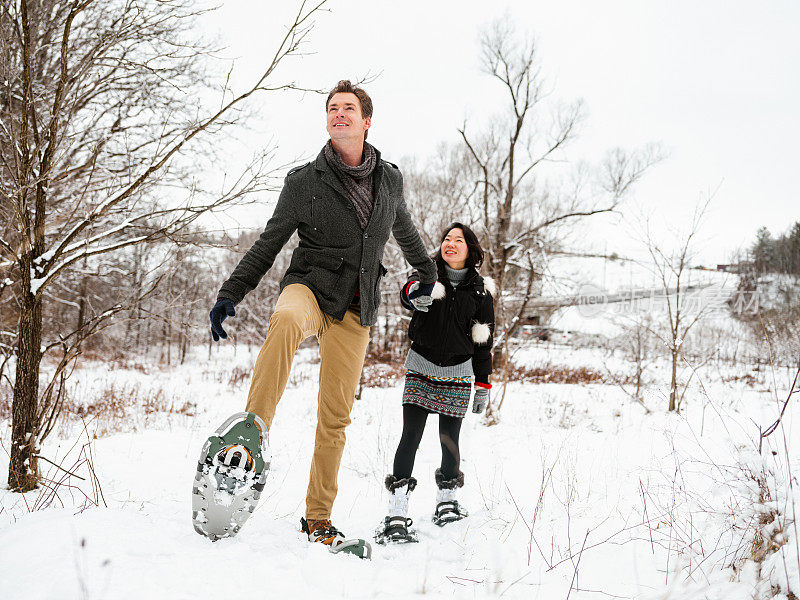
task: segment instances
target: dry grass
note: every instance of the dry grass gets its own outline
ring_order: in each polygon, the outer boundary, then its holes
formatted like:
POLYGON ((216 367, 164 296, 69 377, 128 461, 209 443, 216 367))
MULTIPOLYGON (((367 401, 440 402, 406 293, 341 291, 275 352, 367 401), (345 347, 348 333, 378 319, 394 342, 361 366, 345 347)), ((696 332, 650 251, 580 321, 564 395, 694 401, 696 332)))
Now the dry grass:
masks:
POLYGON ((760 379, 750 373, 746 373, 742 375, 738 375, 724 376, 720 379, 726 383, 740 383, 749 387, 754 387, 758 384, 763 383, 763 379, 764 378, 760 379))
MULTIPOLYGON (((521 365, 513 362, 506 369, 508 381, 524 383, 587 384, 600 384, 613 382, 632 383, 632 377, 628 375, 614 374, 584 366, 575 367, 548 363, 532 366, 521 365)), ((405 356, 398 358, 395 354, 372 351, 366 355, 362 377, 364 387, 385 388, 397 385, 404 379, 406 371, 404 366, 405 356)), ((498 380, 502 378, 502 373, 495 369, 492 379, 498 380)))
POLYGON ((72 416, 84 419, 102 415, 123 418, 130 415, 132 411, 148 415, 159 413, 192 416, 196 416, 196 403, 189 401, 185 401, 178 406, 174 401, 166 400, 164 389, 142 392, 138 385, 129 386, 112 384, 89 402, 77 402, 68 398, 65 403, 65 412, 72 416))
POLYGON ((192 401, 171 399, 163 389, 142 389, 138 384, 130 385, 112 383, 87 400, 77 399, 69 396, 65 397, 61 421, 62 430, 66 429, 73 423, 80 421, 88 421, 96 424, 95 436, 101 436, 111 433, 136 430, 146 425, 155 416, 177 416, 194 417, 197 413, 197 404, 192 401))
POLYGON ((132 370, 144 374, 151 373, 155 365, 151 364, 147 364, 146 358, 117 351, 118 350, 98 351, 91 349, 84 351, 81 355, 80 362, 99 362, 107 365, 109 369, 121 369, 132 370))
POLYGON ((405 357, 399 357, 389 352, 383 352, 379 350, 370 350, 366 355, 362 372, 362 383, 364 387, 375 388, 385 388, 392 387, 399 384, 405 376, 406 371, 404 365, 405 357))
POLYGON ((540 384, 544 383, 567 384, 599 384, 612 382, 620 382, 624 384, 632 384, 632 377, 627 375, 611 374, 584 366, 575 367, 548 363, 531 366, 520 365, 512 362, 507 367, 508 381, 540 384))
MULTIPOLYGON (((757 517, 754 524, 749 557, 756 565, 758 579, 770 581, 769 585, 768 598, 772 598, 785 596, 789 600, 798 600, 792 589, 783 590, 780 584, 776 583, 763 569, 765 561, 773 554, 780 551, 792 538, 789 528, 792 522, 773 501, 773 493, 769 486, 769 480, 774 479, 774 474, 763 470, 759 472, 747 471, 747 478, 754 483, 758 495, 755 510, 757 517)), ((789 582, 789 576, 787 571, 785 580, 789 582)), ((786 564, 784 560, 784 569, 786 564)))
POLYGON ((243 367, 237 366, 230 373, 228 384, 231 387, 238 387, 250 380, 252 375, 252 369, 243 367))

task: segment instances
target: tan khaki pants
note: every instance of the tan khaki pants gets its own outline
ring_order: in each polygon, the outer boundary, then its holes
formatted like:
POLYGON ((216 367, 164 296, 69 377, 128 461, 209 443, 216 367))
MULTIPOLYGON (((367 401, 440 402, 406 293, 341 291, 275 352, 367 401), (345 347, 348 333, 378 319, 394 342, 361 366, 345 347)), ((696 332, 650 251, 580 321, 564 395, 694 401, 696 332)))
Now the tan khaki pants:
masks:
POLYGON ((282 291, 270 320, 267 337, 256 360, 246 410, 260 416, 270 428, 279 401, 284 391, 295 354, 301 342, 313 334, 319 339, 320 364, 317 426, 315 446, 306 501, 306 519, 328 519, 337 493, 337 476, 345 442, 345 429, 350 422, 350 415, 369 340, 370 327, 361 326, 358 313, 348 310, 341 322, 322 313, 311 290, 302 284, 291 284, 282 291))

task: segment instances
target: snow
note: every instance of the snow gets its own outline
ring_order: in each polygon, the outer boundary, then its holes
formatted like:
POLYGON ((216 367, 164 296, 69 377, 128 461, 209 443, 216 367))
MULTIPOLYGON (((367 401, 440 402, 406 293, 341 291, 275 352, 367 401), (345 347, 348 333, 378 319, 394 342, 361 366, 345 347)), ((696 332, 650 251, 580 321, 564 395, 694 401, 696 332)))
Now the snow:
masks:
POLYGON ((31 278, 30 286, 30 290, 31 294, 36 295, 41 287, 46 283, 47 277, 43 278, 31 278))
MULTIPOLYGON (((328 598, 608 598, 745 600, 774 583, 797 590, 800 573, 786 456, 796 474, 800 469, 791 436, 796 410, 790 403, 782 427, 766 440, 763 457, 757 453, 758 428, 772 424, 780 410, 771 375, 758 374, 754 386, 725 382, 727 369, 710 366, 698 374, 681 415, 666 413, 666 365, 660 365, 662 381, 647 390, 648 414, 613 385, 508 384, 499 424, 490 428, 468 412, 460 437, 465 486, 459 493, 471 516, 441 529, 430 523, 435 498, 434 471, 441 457, 435 417, 429 421, 414 467, 419 487, 410 496, 410 512, 421 543, 387 548, 373 544, 373 561, 332 554, 307 542, 299 531, 316 426, 316 375, 312 349, 300 353, 271 430, 272 466, 260 504, 237 537, 213 543, 195 533, 191 524, 191 486, 202 443, 227 416, 244 408, 248 385, 228 386, 231 369, 251 366, 256 352, 226 346, 209 356, 198 348, 184 367, 158 369, 155 360, 125 367, 84 362, 72 378, 67 395, 90 406, 103 397, 119 398, 114 410, 70 421, 42 444, 42 455, 85 478, 72 478, 53 495, 42 489, 21 496, 0 488, 0 593, 2 600, 92 598, 112 599, 225 597, 328 598), (763 525, 761 533, 785 544, 758 567, 749 559, 759 515, 778 513, 778 518, 763 525), (759 498, 758 473, 766 473, 771 498, 759 498), (93 481, 84 456, 91 456, 105 506, 93 481), (151 410, 159 397, 164 403, 160 410, 151 410)), ((354 407, 332 520, 349 536, 370 538, 384 515, 387 499, 383 485, 400 435, 402 382, 385 389, 366 388, 354 407)), ((594 366, 608 363, 620 370, 630 367, 619 355, 609 358, 589 349, 533 346, 517 353, 520 362, 594 366)), ((791 373, 775 372, 779 397, 785 397, 791 373)), ((10 421, 0 422, 0 441, 9 449, 10 421)), ((47 478, 65 481, 64 473, 42 463, 47 478)), ((0 482, 7 479, 6 463, 0 464, 0 482)), ((499 399, 503 385, 495 383, 492 394, 499 399)), ((729 368, 741 376, 744 367, 729 368)))
POLYGON ((34 296, 47 283, 54 273, 58 272, 67 262, 72 261, 77 257, 99 254, 115 249, 123 245, 133 244, 146 239, 148 236, 140 236, 102 246, 93 245, 100 241, 122 232, 133 225, 131 221, 125 221, 98 234, 71 244, 67 243, 78 229, 84 227, 87 221, 91 222, 100 215, 117 198, 111 197, 97 207, 73 228, 59 243, 53 244, 50 249, 35 258, 33 262, 35 266, 30 269, 30 276, 31 280, 30 291, 34 296), (50 264, 56 257, 61 261, 56 264, 50 264), (47 268, 47 274, 43 277, 37 277, 37 275, 44 273, 47 268))
MULTIPOLYGON (((676 306, 676 284, 674 277, 667 281, 667 293, 652 262, 596 257, 556 256, 548 259, 548 274, 542 281, 541 297, 536 298, 536 305, 565 305, 548 318, 547 325, 561 329, 611 337, 618 335, 627 327, 631 327, 648 315, 659 321, 666 320, 667 305, 676 306)), ((732 297, 735 303, 734 310, 755 315, 759 298, 735 294, 739 276, 728 273, 702 269, 687 268, 681 278, 681 307, 684 314, 696 315, 700 311, 704 316, 702 320, 728 323, 732 320, 726 301, 732 297)))

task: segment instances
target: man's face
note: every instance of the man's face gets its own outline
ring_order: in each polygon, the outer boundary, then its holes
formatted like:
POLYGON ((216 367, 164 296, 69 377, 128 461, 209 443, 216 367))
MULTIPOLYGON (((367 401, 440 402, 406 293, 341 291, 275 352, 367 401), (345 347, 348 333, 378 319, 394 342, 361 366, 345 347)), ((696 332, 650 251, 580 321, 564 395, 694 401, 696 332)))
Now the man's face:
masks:
POLYGON ((359 138, 363 141, 365 133, 371 124, 371 119, 362 117, 360 102, 354 93, 336 93, 330 99, 327 109, 327 130, 332 140, 346 140, 359 138))

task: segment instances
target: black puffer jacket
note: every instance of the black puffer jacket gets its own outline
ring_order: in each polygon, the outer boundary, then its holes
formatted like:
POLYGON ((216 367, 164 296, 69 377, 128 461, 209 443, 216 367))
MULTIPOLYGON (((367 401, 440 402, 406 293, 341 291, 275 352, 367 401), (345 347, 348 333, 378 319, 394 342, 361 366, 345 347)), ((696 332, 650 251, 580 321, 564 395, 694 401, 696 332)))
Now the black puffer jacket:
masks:
MULTIPOLYGON (((408 331, 412 349, 428 360, 440 366, 450 366, 462 363, 471 358, 476 382, 487 383, 492 369, 491 351, 493 342, 494 322, 493 283, 489 278, 483 279, 474 268, 470 270, 465 279, 454 289, 446 276, 443 265, 438 263, 439 276, 433 294, 434 300, 427 312, 414 311, 408 331)), ((407 290, 410 283, 421 279, 415 271, 401 290, 401 305, 410 310, 414 310, 407 297, 407 290)))

